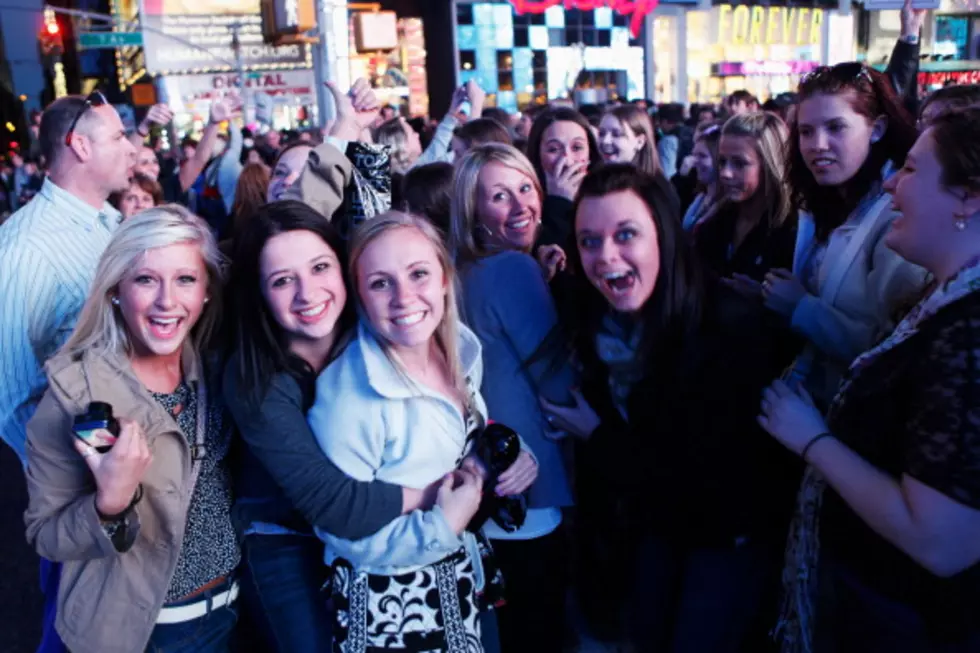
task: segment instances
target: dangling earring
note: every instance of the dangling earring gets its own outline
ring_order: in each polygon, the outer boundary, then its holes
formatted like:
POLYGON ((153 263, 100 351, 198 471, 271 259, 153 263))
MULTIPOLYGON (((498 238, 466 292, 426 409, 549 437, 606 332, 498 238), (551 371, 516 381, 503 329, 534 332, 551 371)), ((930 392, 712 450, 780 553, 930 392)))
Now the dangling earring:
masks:
POLYGON ((120 301, 118 296, 113 296, 111 299, 111 303, 116 306, 120 306, 120 301))
POLYGON ((965 213, 961 212, 953 212, 954 222, 954 226, 957 231, 963 231, 966 229, 967 225, 965 213))

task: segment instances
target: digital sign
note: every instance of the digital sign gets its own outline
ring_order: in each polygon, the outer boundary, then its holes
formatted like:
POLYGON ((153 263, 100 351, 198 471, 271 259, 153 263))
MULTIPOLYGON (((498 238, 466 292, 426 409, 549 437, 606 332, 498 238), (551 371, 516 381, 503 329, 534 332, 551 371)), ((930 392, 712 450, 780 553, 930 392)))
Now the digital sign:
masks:
POLYGON ((634 38, 639 38, 645 16, 652 12, 659 4, 659 0, 509 0, 519 14, 528 13, 542 14, 546 12, 549 8, 561 5, 566 9, 575 9, 585 11, 591 11, 605 6, 622 15, 630 17, 630 29, 634 38))

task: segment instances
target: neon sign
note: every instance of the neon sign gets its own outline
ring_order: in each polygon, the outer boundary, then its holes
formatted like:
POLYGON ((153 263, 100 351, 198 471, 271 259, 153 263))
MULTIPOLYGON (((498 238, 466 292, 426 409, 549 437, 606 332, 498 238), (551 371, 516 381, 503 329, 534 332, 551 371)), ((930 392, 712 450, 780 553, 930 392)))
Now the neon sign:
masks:
POLYGON ((653 11, 659 5, 659 0, 509 0, 519 14, 529 13, 540 14, 552 7, 562 5, 566 9, 576 9, 584 11, 588 11, 607 6, 618 13, 630 17, 630 28, 634 39, 639 37, 645 16, 653 11))

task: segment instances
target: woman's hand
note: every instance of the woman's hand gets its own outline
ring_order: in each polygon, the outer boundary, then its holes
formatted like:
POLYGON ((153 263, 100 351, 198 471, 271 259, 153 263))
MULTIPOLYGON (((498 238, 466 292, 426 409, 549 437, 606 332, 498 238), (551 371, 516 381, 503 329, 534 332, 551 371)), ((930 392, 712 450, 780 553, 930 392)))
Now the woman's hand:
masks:
POLYGON ((449 526, 458 534, 462 534, 478 510, 481 502, 483 481, 482 477, 464 466, 445 476, 441 486, 438 491, 436 503, 442 509, 449 526))
POLYGON ((747 275, 735 273, 731 278, 724 278, 720 281, 726 285, 747 298, 757 299, 761 299, 763 295, 762 285, 747 275))
POLYGON ((550 173, 546 173, 547 194, 566 198, 570 201, 574 201, 584 177, 588 171, 588 163, 570 163, 563 157, 557 161, 554 170, 550 173))
POLYGON ((516 461, 498 477, 498 483, 494 492, 499 496, 511 496, 520 494, 527 490, 534 482, 538 475, 538 464, 532 455, 527 451, 521 451, 516 461))
POLYGON ((914 37, 918 38, 928 12, 926 9, 914 9, 912 6, 912 0, 905 0, 905 1, 900 13, 901 37, 904 38, 914 37))
POLYGON ((601 420, 585 399, 579 390, 572 388, 571 392, 575 405, 570 407, 554 404, 540 396, 539 401, 545 413, 549 426, 553 429, 567 432, 582 438, 588 438, 600 424, 601 420))
POLYGON ((365 79, 359 78, 354 83, 348 92, 344 92, 332 81, 325 82, 334 100, 336 111, 336 119, 330 130, 330 135, 343 140, 357 140, 361 132, 372 124, 378 117, 381 107, 373 90, 365 79))
POLYGON ((174 116, 173 111, 165 104, 160 103, 155 105, 150 108, 146 116, 140 124, 137 130, 140 135, 148 134, 153 124, 161 126, 169 124, 174 116))
POLYGON ((114 515, 125 511, 130 504, 145 473, 152 461, 152 455, 142 430, 136 422, 120 418, 120 435, 110 450, 104 454, 98 453, 94 448, 78 439, 75 440, 75 448, 83 457, 94 476, 97 489, 96 496, 96 507, 103 515, 114 515))
POLYGON ((761 407, 762 412, 758 419, 758 423, 782 444, 798 455, 814 437, 828 431, 828 427, 822 413, 815 405, 811 397, 801 385, 797 392, 784 382, 777 380, 763 392, 761 407))
POLYGON ((242 100, 236 93, 229 93, 211 103, 209 120, 211 125, 218 125, 224 122, 232 120, 241 116, 242 100))
POLYGON ((546 281, 550 282, 558 272, 566 270, 567 260, 567 256, 564 251, 560 246, 552 244, 539 246, 536 254, 538 263, 541 267, 546 281))
POLYGON ((767 274, 761 287, 764 305, 768 308, 786 317, 791 318, 798 304, 808 293, 800 281, 795 277, 791 271, 784 269, 774 269, 767 274))

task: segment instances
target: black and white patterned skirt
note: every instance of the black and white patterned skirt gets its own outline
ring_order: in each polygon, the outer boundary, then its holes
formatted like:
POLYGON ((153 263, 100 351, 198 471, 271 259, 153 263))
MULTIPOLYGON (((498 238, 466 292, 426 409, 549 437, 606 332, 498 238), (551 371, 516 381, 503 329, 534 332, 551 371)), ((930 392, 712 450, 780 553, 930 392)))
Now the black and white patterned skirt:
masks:
POLYGON ((354 571, 347 561, 337 559, 332 566, 331 593, 335 611, 334 650, 338 653, 373 653, 381 651, 395 651, 413 653, 436 651, 452 653, 482 653, 476 593, 476 575, 473 563, 462 549, 443 560, 414 572, 395 576, 377 575, 354 571))

